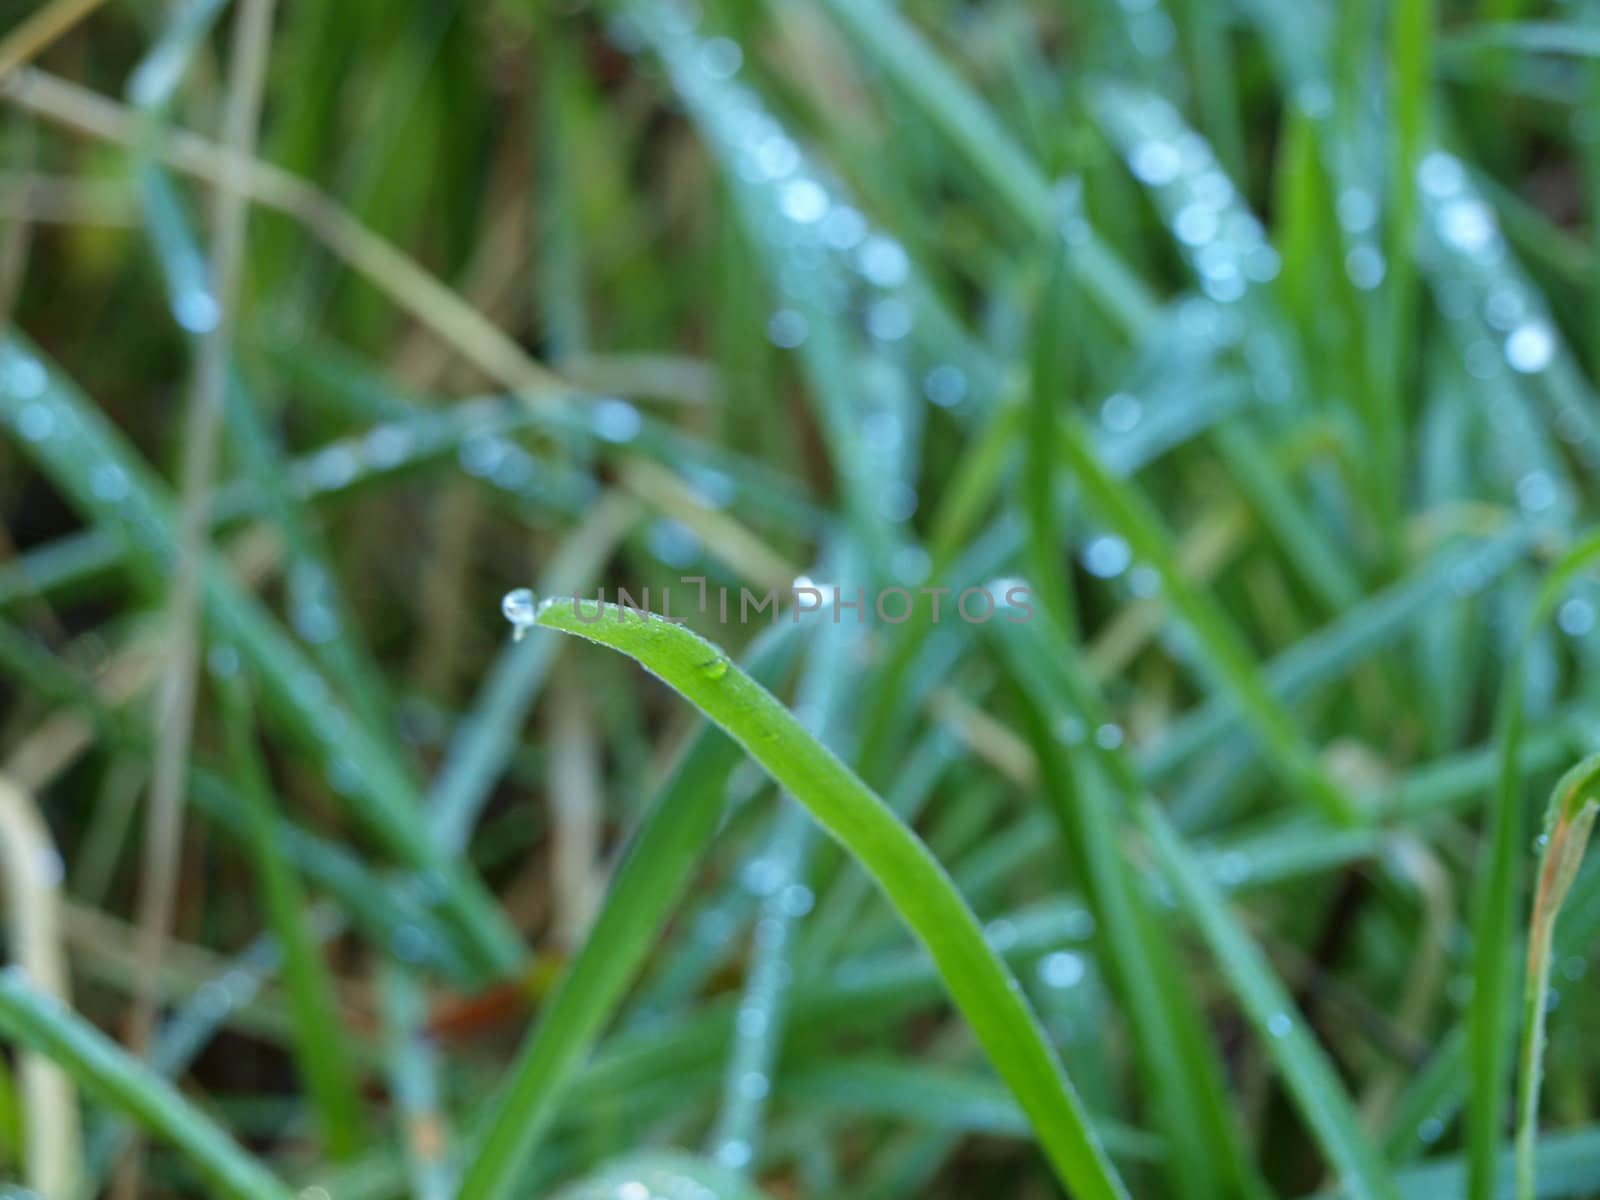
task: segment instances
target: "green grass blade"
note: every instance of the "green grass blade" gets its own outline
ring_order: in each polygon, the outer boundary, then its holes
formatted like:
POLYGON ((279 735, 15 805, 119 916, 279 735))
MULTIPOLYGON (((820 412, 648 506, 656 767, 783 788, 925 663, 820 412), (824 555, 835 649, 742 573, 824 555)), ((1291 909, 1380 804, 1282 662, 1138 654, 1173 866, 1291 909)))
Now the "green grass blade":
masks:
POLYGON ((1516 1145, 1516 1200, 1534 1200, 1535 1194, 1539 1095, 1545 1045, 1545 1027, 1555 921, 1579 869, 1600 805, 1600 756, 1591 756, 1567 772, 1553 790, 1547 811, 1531 919, 1523 1007, 1523 1031, 1520 1061, 1516 1145))
POLYGON ((1516 917, 1522 858, 1526 851, 1524 807, 1520 761, 1523 741, 1527 649, 1573 578, 1600 555, 1600 534, 1593 535, 1570 551, 1552 568, 1535 599, 1526 632, 1509 667, 1499 700, 1497 722, 1501 770, 1486 821, 1478 867, 1479 899, 1473 917, 1473 989, 1467 1020, 1471 1086, 1466 1116, 1470 1200, 1493 1200, 1497 1153, 1503 1141, 1507 1101, 1505 1089, 1512 1056, 1511 1038, 1515 1023, 1516 917))
POLYGON ((1099 731, 1109 727, 1107 716, 1063 638, 1051 636, 1032 622, 998 626, 997 632, 1031 714, 1043 793, 1054 812, 1076 876, 1103 939, 1106 968, 1131 1026, 1156 1120, 1170 1147, 1169 1180, 1174 1196, 1259 1195, 1261 1186, 1248 1160, 1240 1133, 1228 1116, 1222 1065, 1204 1039, 1204 1016, 1189 1000, 1178 966, 1181 957, 1165 932, 1141 879, 1130 869, 1123 845, 1126 808, 1113 809, 1113 793, 1125 804, 1139 796, 1138 786, 1125 760, 1099 743, 1099 731), (1073 727, 1081 729, 1075 748, 1069 749, 1059 731, 1073 727))
POLYGON ((1336 1072, 1262 954, 1228 908, 1227 903, 1158 808, 1148 802, 1140 807, 1140 817, 1159 862, 1211 949, 1229 983, 1280 1071, 1306 1122, 1322 1146, 1330 1165, 1340 1174, 1346 1194, 1361 1200, 1396 1200, 1399 1194, 1385 1164, 1362 1130, 1353 1107, 1336 1072))
POLYGON ((221 697, 232 775, 244 804, 247 834, 266 917, 283 955, 283 972, 293 1024, 295 1060, 318 1118, 326 1152, 336 1160, 347 1160, 360 1150, 363 1140, 359 1078, 349 1057, 349 1043, 338 1014, 331 977, 320 946, 308 927, 306 900, 288 857, 282 826, 277 823, 271 785, 256 741, 253 711, 242 679, 214 674, 221 697))
POLYGON ((88 1091, 182 1150, 220 1195, 241 1200, 291 1200, 293 1193, 165 1080, 132 1057, 81 1018, 35 990, 15 967, 0 971, 0 1030, 7 1038, 48 1056, 88 1091))
MULTIPOLYGON (((698 733, 665 783, 625 852, 586 940, 519 1053, 501 1093, 486 1116, 462 1182, 458 1200, 497 1200, 515 1189, 521 1168, 531 1155, 561 1093, 622 998, 715 831, 722 813, 726 777, 738 761, 738 749, 712 725, 698 733)), ((783 627, 753 651, 749 669, 760 678, 776 679, 793 656, 792 627, 783 627)))
POLYGON ((947 989, 1035 1127, 1042 1146, 1063 1182, 1083 1200, 1127 1194, 1089 1125, 1073 1089, 1009 971, 986 944, 979 923, 924 845, 865 784, 820 744, 782 705, 709 643, 684 628, 605 605, 592 625, 581 618, 578 601, 553 601, 539 606, 537 624, 587 638, 632 656, 725 729, 867 869, 934 958, 947 989))
POLYGON ((1218 603, 1187 579, 1155 512, 1135 488, 1114 476, 1103 465, 1078 421, 1068 418, 1059 425, 1059 447, 1079 485, 1106 522, 1127 541, 1137 559, 1150 565, 1160 576, 1166 600, 1191 629, 1219 682, 1227 686, 1286 784, 1307 796, 1332 822, 1348 824, 1359 819, 1348 799, 1325 777, 1310 746, 1282 708, 1272 698, 1257 669, 1252 654, 1218 603))

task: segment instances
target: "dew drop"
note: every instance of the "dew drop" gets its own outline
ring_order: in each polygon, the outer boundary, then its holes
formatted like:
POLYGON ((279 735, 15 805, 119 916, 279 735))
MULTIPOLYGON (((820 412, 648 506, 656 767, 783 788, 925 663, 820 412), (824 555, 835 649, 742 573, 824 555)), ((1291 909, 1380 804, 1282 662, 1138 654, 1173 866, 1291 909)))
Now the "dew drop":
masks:
POLYGON ((610 443, 623 444, 632 441, 642 429, 642 419, 637 408, 627 401, 612 396, 597 402, 591 415, 591 425, 597 436, 610 443))
POLYGON ((751 1100, 759 1100, 765 1098, 771 1086, 767 1077, 759 1072, 751 1071, 743 1074, 738 1081, 738 1091, 743 1098, 751 1100))
POLYGON ((174 302, 174 316, 182 328, 194 333, 206 333, 216 328, 220 315, 220 310, 216 300, 209 292, 197 289, 184 291, 174 302))
POLYGON ((1479 255, 1491 248, 1497 239, 1497 231, 1493 214, 1480 200, 1463 198, 1452 201, 1441 210, 1438 220, 1440 236, 1449 244, 1461 252, 1471 255, 1479 255))
POLYGON ((890 297, 878 301, 869 308, 866 319, 868 333, 876 340, 886 342, 898 341, 910 333, 913 321, 910 308, 901 300, 890 297))
POLYGON ((827 193, 815 180, 800 177, 784 186, 780 200, 780 206, 785 215, 798 224, 815 224, 825 216, 829 205, 827 193))
POLYGON ((717 1148, 714 1157, 719 1164, 733 1170, 741 1169, 749 1163, 751 1156, 751 1149, 747 1141, 736 1139, 725 1142, 717 1148))
POLYGON ((1424 192, 1435 198, 1444 198, 1460 190, 1465 182, 1465 172, 1460 162, 1453 156, 1440 150, 1425 155, 1418 167, 1418 182, 1424 192))
POLYGON ((24 439, 35 443, 43 442, 51 436, 56 424, 55 415, 46 404, 35 402, 27 405, 21 412, 18 418, 18 429, 24 439))
POLYGON ((1015 944, 1017 933, 1015 925, 1009 919, 1001 918, 988 923, 984 930, 987 940, 995 951, 1004 953, 1015 944))
POLYGON ((1210 241, 1217 235, 1219 224, 1216 212, 1210 207, 1196 203, 1187 205, 1179 211, 1174 220, 1174 231, 1179 240, 1192 247, 1197 247, 1210 241))
POLYGON ((519 640, 529 627, 535 624, 537 612, 537 599, 534 592, 527 588, 520 588, 507 592, 502 601, 502 613, 513 626, 515 639, 519 640))
POLYGON ((362 450, 367 463, 370 467, 379 470, 390 469, 402 463, 411 449, 411 434, 402 426, 391 424, 375 426, 363 439, 362 450))
POLYGON ((734 40, 724 37, 715 37, 706 42, 700 49, 700 65, 707 75, 716 80, 726 80, 735 75, 743 64, 743 55, 740 47, 734 40))
POLYGON ((1116 578, 1132 564, 1132 553, 1126 541, 1115 535, 1106 534, 1095 537, 1084 547, 1083 560, 1085 568, 1092 574, 1100 578, 1116 578))
POLYGON ((129 492, 129 486, 126 474, 120 467, 114 464, 102 463, 93 469, 90 476, 90 489, 98 499, 111 503, 118 502, 126 498, 129 492))
POLYGON ((898 287, 908 279, 910 267, 909 258, 900 243, 884 235, 877 234, 868 238, 862 245, 857 257, 858 266, 862 275, 875 286, 886 289, 898 287))
POLYGON ((1354 234, 1365 233, 1374 227, 1377 217, 1377 205, 1373 194, 1367 189, 1352 186, 1341 192, 1337 204, 1338 219, 1342 227, 1348 232, 1354 234))
POLYGON ((1386 265, 1382 254, 1372 244, 1362 244, 1351 249, 1345 258, 1345 272, 1351 283, 1360 290, 1369 291, 1375 289, 1382 281, 1386 272, 1386 265))
POLYGON ((778 135, 763 139, 756 149, 756 162, 762 174, 770 180, 780 179, 790 174, 798 167, 800 160, 798 148, 787 136, 778 135))
POLYGON ((923 380, 923 392, 930 403, 943 408, 954 408, 962 402, 967 392, 967 382, 965 374, 956 366, 949 364, 941 364, 931 369, 923 380))
POLYGON ((1520 373, 1529 374, 1537 373, 1549 365, 1555 354, 1555 340, 1551 328, 1542 321, 1530 321, 1519 326, 1508 337, 1505 348, 1506 358, 1511 367, 1520 373))
POLYGON ((1082 956, 1069 951, 1055 951, 1041 959, 1038 968, 1038 975, 1041 983, 1050 988, 1062 990, 1074 987, 1084 979, 1086 972, 1082 956))
POLYGON ((814 903, 814 896, 810 888, 801 883, 792 883, 785 887, 778 897, 778 905, 784 915, 796 919, 804 916, 811 911, 814 903))
POLYGON ((715 681, 724 677, 728 671, 728 663, 726 659, 719 655, 699 665, 697 669, 700 675, 707 680, 715 681))
POLYGON ((767 334, 770 341, 779 348, 792 349, 804 344, 808 333, 808 324, 804 316, 794 309, 784 308, 773 313, 767 323, 767 334))
POLYGON ((1172 182, 1178 175, 1182 163, 1177 150, 1169 141, 1151 140, 1138 144, 1132 153, 1130 165, 1135 176, 1143 183, 1153 186, 1162 186, 1172 182))
POLYGON ((1549 509, 1556 501, 1556 487, 1549 474, 1543 471, 1533 471, 1523 476, 1518 482, 1515 489, 1517 502, 1520 508, 1529 513, 1537 513, 1549 509))
POLYGON ((1153 568, 1147 565, 1140 565, 1129 572, 1127 583, 1130 593, 1137 598, 1148 598, 1156 595, 1160 591, 1161 582, 1159 573, 1153 568))
POLYGON ((1287 1013, 1278 1012, 1272 1014, 1267 1021, 1267 1031, 1272 1038, 1281 1039, 1287 1037, 1293 1028, 1293 1020, 1287 1013))
POLYGON ((858 246, 867 235, 867 222, 858 210, 848 205, 836 205, 831 207, 820 224, 820 234, 825 244, 835 250, 848 251, 858 246))
POLYGON ((1102 404, 1100 413, 1101 423, 1109 433, 1128 434, 1137 427, 1142 417, 1143 410, 1140 400, 1130 393, 1118 392, 1107 398, 1102 404))
POLYGON ((48 383, 48 376, 43 366, 36 360, 24 354, 14 353, 8 364, 5 381, 8 388, 17 396, 24 398, 36 397, 43 393, 48 383))
POLYGON ((1250 875, 1250 861, 1247 855, 1239 851, 1231 851, 1222 855, 1216 863, 1215 871, 1218 881, 1227 886, 1235 887, 1243 883, 1250 875))
POLYGON ((1557 620, 1559 628, 1569 636, 1582 637, 1591 632, 1595 625, 1596 615, 1594 605, 1586 598, 1572 597, 1563 602, 1558 611, 1557 620))

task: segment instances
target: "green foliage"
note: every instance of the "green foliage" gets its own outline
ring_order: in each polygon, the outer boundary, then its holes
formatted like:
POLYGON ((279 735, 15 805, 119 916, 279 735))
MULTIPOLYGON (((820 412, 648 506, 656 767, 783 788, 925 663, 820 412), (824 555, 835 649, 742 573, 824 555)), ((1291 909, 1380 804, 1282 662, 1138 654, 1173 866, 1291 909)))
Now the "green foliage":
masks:
POLYGON ((69 1177, 88 1195, 519 1198, 1007 1196, 1588 1196, 1600 1174, 1594 979, 1600 867, 1585 851, 1595 814, 1600 430, 1600 45, 1594 4, 955 0, 596 0, 589 4, 55 3, 1 26, 0 289, 0 935, 0 1176, 37 1189, 69 1177), (179 791, 179 830, 153 797, 179 791))

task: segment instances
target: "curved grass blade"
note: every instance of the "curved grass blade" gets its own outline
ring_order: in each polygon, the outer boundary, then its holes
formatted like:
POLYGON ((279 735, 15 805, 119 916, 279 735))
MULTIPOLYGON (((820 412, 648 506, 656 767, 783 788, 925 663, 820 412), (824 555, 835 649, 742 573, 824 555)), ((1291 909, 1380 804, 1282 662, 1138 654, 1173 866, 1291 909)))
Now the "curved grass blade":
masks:
POLYGON ((1088 1122, 1078 1098, 1012 975, 985 942, 981 927, 937 860, 881 799, 820 743, 767 691, 728 661, 716 647, 683 627, 606 604, 584 616, 579 601, 548 601, 537 609, 535 624, 581 636, 632 656, 726 730, 872 874, 892 904, 930 952, 950 994, 1034 1126, 1043 1149, 1061 1180, 1081 1200, 1128 1195, 1088 1122))
POLYGON ((1466 1113, 1469 1195, 1472 1200, 1490 1200, 1495 1194, 1496 1157, 1502 1140, 1507 1100, 1504 1089, 1511 1062, 1515 960, 1515 936, 1519 867, 1525 844, 1520 764, 1527 651, 1533 633, 1542 627, 1571 580, 1600 554, 1599 533, 1574 547, 1551 571, 1533 605, 1527 631, 1507 672, 1498 703, 1497 736, 1500 753, 1500 772, 1496 793, 1488 814, 1478 875, 1482 883, 1473 929, 1473 990, 1466 1021, 1471 1086, 1466 1113))
POLYGON ((1532 1200, 1535 1195, 1535 1150, 1538 1122, 1538 1105, 1545 1037, 1546 998, 1549 986, 1555 920, 1577 874, 1600 804, 1600 755, 1592 755, 1566 772, 1553 791, 1548 808, 1531 919, 1523 1009, 1523 1025, 1516 1142, 1516 1200, 1532 1200))
POLYGON ((220 1195, 245 1200, 290 1200, 294 1194, 164 1079, 132 1057, 87 1022, 32 987, 17 968, 0 971, 0 1034, 50 1057, 86 1089, 180 1148, 220 1195))
MULTIPOLYGON (((489 1200, 507 1195, 553 1114, 556 1099, 589 1050, 650 949, 670 908, 683 890, 722 813, 726 777, 738 761, 737 748, 709 724, 698 733, 668 779, 624 855, 589 934, 511 1069, 509 1080, 474 1145, 458 1200, 489 1200)), ((792 627, 782 627, 758 643, 750 659, 750 670, 759 677, 774 678, 788 665, 794 641, 792 627)))

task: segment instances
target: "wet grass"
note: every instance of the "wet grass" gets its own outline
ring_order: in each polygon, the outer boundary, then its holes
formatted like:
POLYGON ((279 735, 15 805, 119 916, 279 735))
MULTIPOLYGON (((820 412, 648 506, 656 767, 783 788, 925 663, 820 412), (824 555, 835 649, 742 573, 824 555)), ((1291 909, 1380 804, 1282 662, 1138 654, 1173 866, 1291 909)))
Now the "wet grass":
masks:
POLYGON ((0 4, 0 702, 0 844, 7 971, 0 983, 0 1182, 51 1196, 890 1197, 1590 1196, 1600 1185, 1590 974, 1600 922, 1600 871, 1583 858, 1594 815, 1597 379, 1600 14, 1581 3, 887 3, 312 4, 186 0, 166 6, 0 4), (600 590, 623 607, 589 615, 558 599, 600 590))

